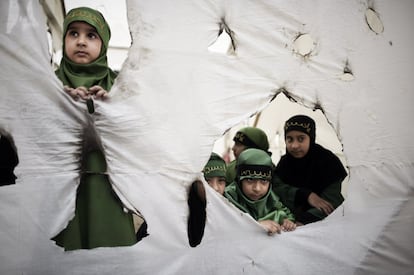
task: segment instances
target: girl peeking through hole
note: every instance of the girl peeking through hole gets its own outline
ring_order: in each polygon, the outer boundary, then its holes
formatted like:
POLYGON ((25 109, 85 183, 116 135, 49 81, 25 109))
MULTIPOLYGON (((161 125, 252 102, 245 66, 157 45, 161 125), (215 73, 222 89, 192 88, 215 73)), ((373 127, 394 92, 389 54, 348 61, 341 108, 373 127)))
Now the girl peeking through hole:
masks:
MULTIPOLYGON (((98 144, 89 141, 85 147, 82 159, 80 184, 77 190, 75 216, 64 230, 52 239, 66 250, 85 249, 100 247, 127 246, 134 244, 143 237, 147 235, 145 220, 138 231, 134 226, 132 213, 125 210, 119 198, 113 190, 107 174, 107 166, 104 153, 98 144)), ((105 99, 114 82, 116 75, 107 65, 107 53, 108 45, 111 34, 109 26, 100 12, 86 7, 71 9, 64 20, 63 27, 64 38, 63 49, 63 57, 56 74, 63 84, 65 91, 75 100, 86 100, 89 112, 93 115, 94 109, 92 98, 99 99, 105 99)))

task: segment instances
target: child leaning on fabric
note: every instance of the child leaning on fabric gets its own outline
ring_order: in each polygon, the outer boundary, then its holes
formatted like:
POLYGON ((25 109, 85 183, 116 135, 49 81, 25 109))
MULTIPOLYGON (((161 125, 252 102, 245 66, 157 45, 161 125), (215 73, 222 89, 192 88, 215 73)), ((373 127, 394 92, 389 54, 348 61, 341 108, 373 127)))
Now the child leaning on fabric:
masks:
MULTIPOLYGON (((75 215, 66 228, 52 239, 66 250, 83 249, 89 249, 97 247, 128 246, 135 244, 142 236, 136 236, 132 214, 125 212, 122 203, 113 190, 106 172, 107 166, 105 156, 102 150, 97 144, 89 142, 88 147, 82 156, 81 175, 80 183, 77 191, 75 215)), ((63 29, 64 38, 63 49, 63 57, 56 74, 64 85, 64 90, 76 100, 80 98, 90 103, 92 97, 104 99, 113 85, 116 74, 108 67, 106 54, 110 37, 110 28, 100 12, 86 7, 81 7, 70 10, 64 20, 63 29)), ((88 104, 89 113, 93 113, 93 108, 88 104)))
POLYGON ((284 128, 286 147, 286 154, 282 156, 275 169, 275 176, 273 179, 273 189, 279 196, 287 207, 292 210, 296 218, 298 225, 306 224, 322 220, 333 212, 345 200, 341 194, 342 182, 347 177, 347 172, 339 158, 331 151, 316 143, 316 126, 315 122, 311 117, 304 115, 296 115, 286 120, 284 128))
POLYGON ((225 197, 229 199, 234 205, 244 212, 248 213, 266 229, 269 235, 283 231, 290 231, 295 230, 296 226, 293 215, 287 207, 283 205, 278 196, 273 192, 271 187, 272 171, 272 160, 268 153, 259 149, 250 148, 243 151, 238 157, 236 167, 236 180, 225 188, 225 197))
POLYGON ((106 55, 111 34, 109 27, 101 13, 95 10, 85 7, 72 9, 65 18, 64 23, 64 30, 63 56, 58 70, 56 70, 56 74, 64 85, 64 90, 76 100, 80 98, 84 100, 90 99, 91 96, 102 99, 106 98, 108 93, 114 82, 116 75, 108 66, 106 55))
MULTIPOLYGON (((196 246, 200 243, 203 236, 206 219, 206 193, 203 184, 200 180, 195 180, 192 184, 189 191, 188 200, 189 211, 188 226, 188 234, 189 242, 192 247, 196 246)), ((203 175, 209 186, 222 196, 226 185, 226 164, 222 157, 213 152, 210 157, 207 163, 203 169, 203 175)))

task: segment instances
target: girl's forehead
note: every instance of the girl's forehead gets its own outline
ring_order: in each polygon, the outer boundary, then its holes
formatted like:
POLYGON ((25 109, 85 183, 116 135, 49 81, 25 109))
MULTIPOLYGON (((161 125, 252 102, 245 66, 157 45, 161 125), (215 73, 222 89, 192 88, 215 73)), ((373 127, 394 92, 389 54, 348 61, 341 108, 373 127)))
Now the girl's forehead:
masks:
POLYGON ((294 130, 292 130, 288 132, 287 131, 286 136, 293 137, 297 137, 308 136, 308 135, 300 131, 294 130))
POLYGON ((96 28, 93 26, 85 22, 81 21, 75 21, 69 24, 67 29, 82 29, 90 31, 97 32, 96 28))

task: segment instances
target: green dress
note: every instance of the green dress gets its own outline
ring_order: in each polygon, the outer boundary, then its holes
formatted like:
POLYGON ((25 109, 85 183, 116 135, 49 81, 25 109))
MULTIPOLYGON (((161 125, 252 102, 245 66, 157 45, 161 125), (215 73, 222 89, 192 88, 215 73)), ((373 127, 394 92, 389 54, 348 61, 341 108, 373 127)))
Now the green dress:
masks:
MULTIPOLYGON (((106 172, 107 168, 104 152, 97 148, 88 148, 83 156, 81 168, 81 180, 77 191, 75 216, 64 230, 52 239, 60 246, 66 250, 87 249, 102 247, 128 246, 135 244, 137 240, 134 227, 132 214, 124 211, 122 203, 113 190, 106 172)), ((107 65, 106 53, 110 36, 110 29, 102 15, 97 11, 84 7, 71 10, 65 18, 64 23, 64 35, 70 23, 77 21, 83 21, 95 27, 103 42, 100 56, 92 63, 83 65, 71 62, 64 53, 59 69, 55 73, 64 84, 73 87, 84 86, 88 88, 94 85, 99 85, 109 92, 116 75, 107 65)))

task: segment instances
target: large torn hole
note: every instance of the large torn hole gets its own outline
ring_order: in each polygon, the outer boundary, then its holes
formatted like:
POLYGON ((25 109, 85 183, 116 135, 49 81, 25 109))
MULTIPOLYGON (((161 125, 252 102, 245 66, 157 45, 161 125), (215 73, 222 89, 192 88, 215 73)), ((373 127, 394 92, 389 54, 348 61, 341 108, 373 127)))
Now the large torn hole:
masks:
POLYGON ((383 32, 384 31, 384 27, 382 22, 378 14, 374 9, 370 8, 368 8, 365 13, 365 18, 368 25, 371 30, 377 34, 379 34, 383 32))
MULTIPOLYGON (((286 147, 284 137, 284 124, 286 120, 295 115, 300 114, 304 114, 314 119, 316 123, 316 142, 334 153, 339 159, 345 169, 348 173, 347 164, 342 145, 337 134, 325 117, 322 104, 318 101, 314 104, 313 109, 305 107, 297 102, 293 96, 289 94, 288 90, 282 88, 277 91, 278 94, 274 100, 270 103, 266 109, 229 130, 223 137, 216 142, 213 151, 222 153, 222 157, 231 161, 235 159, 233 152, 232 154, 233 138, 236 132, 241 128, 247 126, 255 126, 261 129, 267 134, 269 143, 269 150, 272 154, 272 160, 274 164, 278 164, 279 160, 286 152, 286 147)), ((348 183, 348 176, 342 182, 340 193, 346 200, 348 183)), ((343 210, 341 206, 337 207, 343 210)))
POLYGON ((147 235, 147 224, 142 216, 136 216, 130 211, 126 210, 121 201, 113 189, 107 170, 107 163, 104 152, 93 126, 89 124, 89 127, 84 130, 82 156, 81 154, 80 182, 78 187, 76 196, 75 215, 66 228, 53 238, 57 245, 62 246, 65 250, 90 249, 100 247, 132 246, 147 235))
POLYGON ((14 144, 13 138, 9 135, 0 131, 0 186, 15 184, 16 179, 16 175, 14 174, 14 170, 16 166, 17 166, 19 162, 16 148, 14 144))
POLYGON ((235 46, 235 41, 234 41, 232 32, 229 28, 225 23, 226 22, 222 21, 219 26, 220 27, 217 38, 216 39, 208 48, 210 52, 218 53, 228 55, 234 55, 236 47, 235 46))

